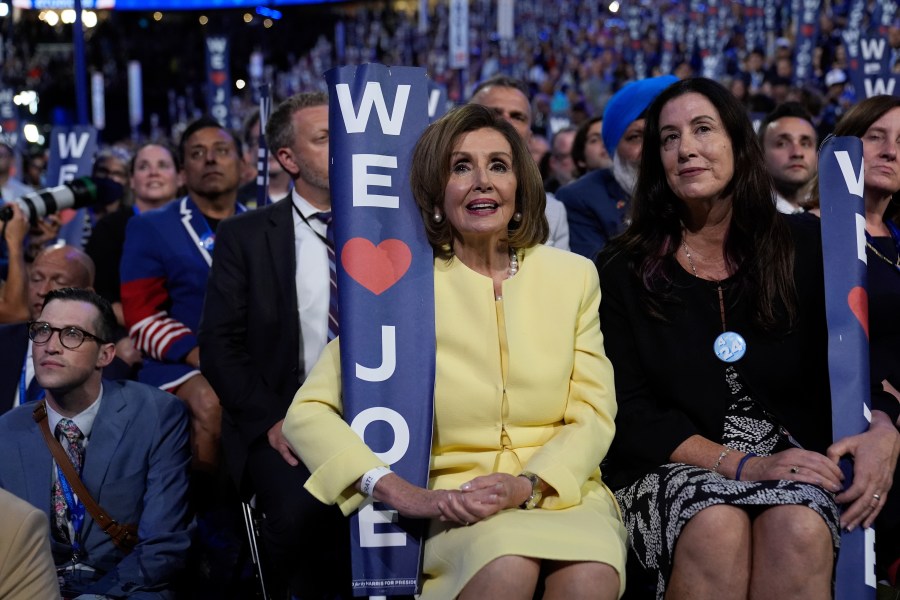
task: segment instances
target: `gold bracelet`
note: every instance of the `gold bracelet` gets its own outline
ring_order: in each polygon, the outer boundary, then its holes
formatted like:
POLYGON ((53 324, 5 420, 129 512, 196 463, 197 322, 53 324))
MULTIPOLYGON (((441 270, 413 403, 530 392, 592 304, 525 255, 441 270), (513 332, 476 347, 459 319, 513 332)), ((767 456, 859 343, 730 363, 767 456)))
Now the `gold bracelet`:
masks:
POLYGON ((732 449, 726 446, 724 450, 719 455, 712 470, 713 472, 718 474, 718 470, 721 465, 722 461, 732 450, 732 449))

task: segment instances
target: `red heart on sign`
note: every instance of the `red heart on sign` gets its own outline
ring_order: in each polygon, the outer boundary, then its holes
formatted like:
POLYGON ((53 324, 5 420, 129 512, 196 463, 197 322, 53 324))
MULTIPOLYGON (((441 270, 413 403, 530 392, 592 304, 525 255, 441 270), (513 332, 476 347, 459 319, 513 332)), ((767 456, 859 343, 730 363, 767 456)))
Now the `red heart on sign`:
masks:
POLYGON ((210 74, 210 79, 215 86, 221 86, 225 84, 226 79, 226 75, 224 71, 215 71, 210 74))
POLYGON ((376 295, 380 295, 403 277, 411 263, 411 252, 408 246, 398 239, 386 239, 376 246, 366 238, 353 238, 344 244, 341 254, 341 264, 348 275, 361 285, 376 295))
POLYGON ((849 307, 863 328, 865 332, 867 339, 869 338, 868 305, 867 293, 865 288, 857 286, 851 289, 848 295, 847 301, 849 307))

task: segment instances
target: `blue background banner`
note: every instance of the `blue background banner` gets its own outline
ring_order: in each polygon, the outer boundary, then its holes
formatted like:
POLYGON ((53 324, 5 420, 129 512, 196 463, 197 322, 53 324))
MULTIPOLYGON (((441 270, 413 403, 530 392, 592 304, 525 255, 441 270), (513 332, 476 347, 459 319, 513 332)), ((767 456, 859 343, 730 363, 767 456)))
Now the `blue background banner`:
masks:
POLYGON ((856 94, 856 98, 860 100, 877 95, 900 95, 900 76, 892 72, 892 50, 886 36, 876 35, 859 38, 858 57, 850 62, 849 75, 856 94))
MULTIPOLYGON (((435 362, 433 256, 408 180, 413 147, 428 122, 429 86, 424 69, 371 64, 332 69, 325 74, 329 89, 330 179, 337 257, 344 417, 363 439, 398 474, 415 485, 427 488, 431 446, 435 362)), ((391 507, 368 500, 352 518, 351 528, 354 595, 406 595, 418 592, 425 521, 402 519, 391 507)))
MULTIPOLYGON (((837 440, 866 431, 871 417, 868 352, 868 314, 864 203, 862 141, 855 137, 838 137, 827 140, 820 151, 819 164, 821 215, 828 337, 829 374, 831 388, 833 438, 837 440)), ((860 600, 875 599, 874 548, 874 530, 859 527, 848 533, 843 531, 836 573, 835 598, 860 600)), ((844 458, 840 463, 845 475, 845 488, 852 484, 852 463, 844 458)))

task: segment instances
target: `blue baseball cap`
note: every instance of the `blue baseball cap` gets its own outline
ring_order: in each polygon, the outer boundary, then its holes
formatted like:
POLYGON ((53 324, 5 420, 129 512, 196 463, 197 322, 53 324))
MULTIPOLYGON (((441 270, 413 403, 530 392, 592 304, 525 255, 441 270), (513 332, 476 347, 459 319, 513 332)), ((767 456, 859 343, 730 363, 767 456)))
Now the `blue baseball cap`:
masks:
POLYGON ((602 135, 603 141, 608 153, 612 156, 615 152, 617 146, 629 125, 640 117, 640 116, 663 90, 679 80, 675 75, 664 75, 630 82, 613 95, 607 103, 603 114, 602 135))

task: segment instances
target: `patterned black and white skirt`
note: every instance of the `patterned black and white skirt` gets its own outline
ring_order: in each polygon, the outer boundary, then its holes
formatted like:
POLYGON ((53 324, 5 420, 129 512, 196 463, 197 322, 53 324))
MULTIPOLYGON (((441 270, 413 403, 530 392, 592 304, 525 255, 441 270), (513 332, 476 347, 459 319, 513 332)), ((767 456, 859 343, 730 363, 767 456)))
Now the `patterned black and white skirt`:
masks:
MULTIPOLYGON (((736 481, 715 473, 711 470, 681 463, 669 463, 656 468, 631 485, 617 492, 616 496, 622 510, 633 553, 644 569, 657 574, 657 599, 663 599, 670 575, 677 540, 686 523, 704 508, 716 505, 740 506, 758 510, 777 505, 804 505, 818 513, 829 527, 836 556, 840 541, 839 512, 833 494, 816 485, 787 480, 755 481, 736 481)), ((732 394, 732 403, 727 411, 722 443, 735 450, 767 456, 791 446, 793 441, 784 429, 777 426, 769 414, 745 392, 735 367, 728 366, 726 375, 732 394)))

